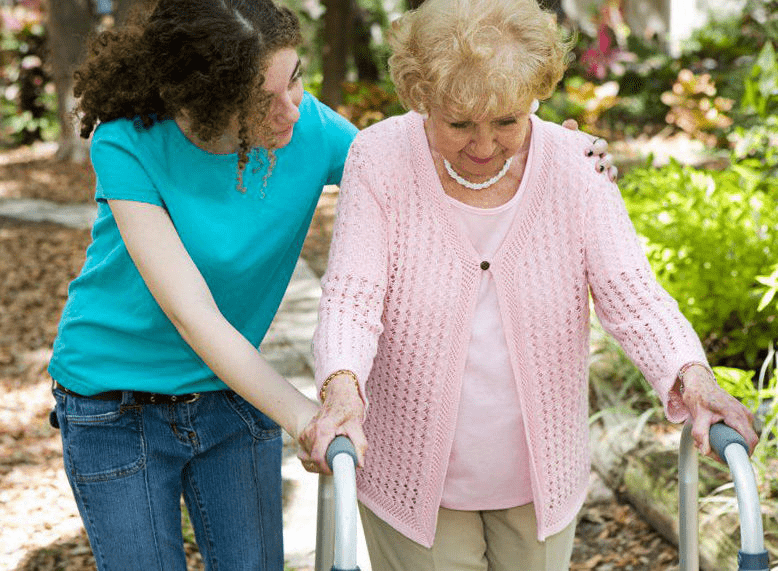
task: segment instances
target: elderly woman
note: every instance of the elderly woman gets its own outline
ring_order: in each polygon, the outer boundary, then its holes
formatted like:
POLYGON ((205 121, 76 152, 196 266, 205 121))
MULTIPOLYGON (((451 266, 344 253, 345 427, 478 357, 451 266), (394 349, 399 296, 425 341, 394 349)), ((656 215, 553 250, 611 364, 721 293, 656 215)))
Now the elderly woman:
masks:
POLYGON ((750 412, 717 385, 697 336, 674 302, 656 282, 615 185, 589 167, 583 153, 591 140, 584 134, 547 123, 529 112, 534 99, 548 98, 562 76, 568 48, 550 16, 532 0, 430 0, 395 23, 390 71, 408 114, 388 119, 358 133, 347 160, 314 346, 322 410, 302 436, 304 461, 321 469, 322 450, 333 433, 351 433, 361 445, 359 426, 363 421, 368 445, 357 477, 360 507, 373 570, 560 570, 569 568, 576 518, 584 500, 589 476, 587 382, 591 293, 597 315, 659 394, 670 422, 692 421, 700 450, 708 454, 707 428, 721 419, 744 435, 752 448, 756 441, 750 412))

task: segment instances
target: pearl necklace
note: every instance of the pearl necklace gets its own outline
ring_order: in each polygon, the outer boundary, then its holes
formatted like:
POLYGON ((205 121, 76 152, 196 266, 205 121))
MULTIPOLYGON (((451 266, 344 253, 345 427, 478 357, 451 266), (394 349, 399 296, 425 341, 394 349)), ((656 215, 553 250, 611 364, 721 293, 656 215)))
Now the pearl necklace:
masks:
POLYGON ((474 183, 465 179, 455 172, 449 161, 444 158, 443 161, 447 173, 459 184, 471 190, 475 190, 476 191, 485 189, 493 185, 504 177, 511 165, 513 157, 509 157, 506 161, 500 172, 490 179, 481 183, 474 183))

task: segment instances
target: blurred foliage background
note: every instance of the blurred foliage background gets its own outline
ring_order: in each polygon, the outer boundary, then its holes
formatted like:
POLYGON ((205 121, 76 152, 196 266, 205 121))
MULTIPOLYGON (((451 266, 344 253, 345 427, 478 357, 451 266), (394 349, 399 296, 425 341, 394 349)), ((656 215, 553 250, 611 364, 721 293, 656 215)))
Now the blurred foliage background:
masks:
MULTIPOLYGON (((658 278, 696 328, 723 385, 759 413, 762 430, 761 462, 766 465, 778 457, 778 411, 775 346, 778 339, 778 27, 778 0, 746 0, 743 10, 719 20, 714 16, 681 45, 680 54, 668 55, 659 37, 634 34, 623 20, 621 0, 601 0, 590 13, 590 26, 579 27, 561 18, 560 22, 576 42, 569 68, 555 95, 540 106, 539 115, 551 121, 575 118, 583 130, 615 142, 681 136, 700 144, 702 160, 693 165, 674 160, 658 165, 650 155, 644 162, 621 165, 620 188, 658 278)), ((391 20, 412 5, 404 0, 355 0, 350 3, 349 56, 337 82, 335 95, 323 93, 332 37, 323 31, 326 12, 341 4, 333 0, 287 0, 301 17, 306 42, 300 53, 305 68, 305 86, 361 128, 402 111, 386 73, 387 48, 386 35, 391 20)), ((40 0, 2 0, 0 50, 0 147, 6 149, 59 138, 60 126, 46 22, 47 5, 40 0)), ((619 391, 644 391, 645 384, 635 370, 621 372, 619 391)), ((629 398, 637 406, 656 406, 641 398, 629 398)), ((767 493, 778 499, 777 489, 767 493)))

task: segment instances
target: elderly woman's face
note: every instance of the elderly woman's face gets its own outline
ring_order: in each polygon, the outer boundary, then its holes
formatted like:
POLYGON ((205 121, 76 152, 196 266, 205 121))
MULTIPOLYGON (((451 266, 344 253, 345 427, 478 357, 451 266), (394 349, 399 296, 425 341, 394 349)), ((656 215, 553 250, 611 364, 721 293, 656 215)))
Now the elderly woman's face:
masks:
POLYGON ((488 178, 499 172, 507 159, 515 155, 525 142, 529 131, 529 102, 526 108, 502 115, 475 120, 471 118, 454 115, 443 109, 433 109, 430 113, 425 125, 428 140, 432 149, 448 160, 459 174, 475 182, 480 178, 488 178))

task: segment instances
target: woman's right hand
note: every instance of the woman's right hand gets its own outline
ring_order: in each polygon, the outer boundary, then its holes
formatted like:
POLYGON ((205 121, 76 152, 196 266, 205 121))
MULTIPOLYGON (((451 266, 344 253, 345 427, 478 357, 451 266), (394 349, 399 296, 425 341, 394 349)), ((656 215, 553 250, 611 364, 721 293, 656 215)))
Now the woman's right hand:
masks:
POLYGON ((345 435, 351 440, 356 450, 359 467, 363 464, 367 443, 362 426, 365 414, 365 406, 356 384, 351 376, 345 374, 334 377, 328 384, 325 397, 321 407, 300 434, 298 441, 301 447, 298 457, 307 471, 328 474, 332 473, 326 462, 326 452, 329 445, 336 436, 345 435))

